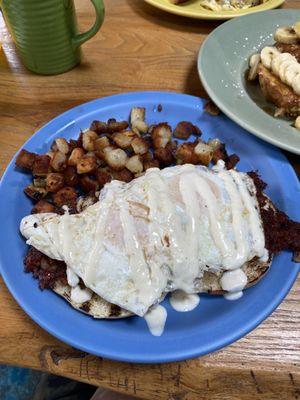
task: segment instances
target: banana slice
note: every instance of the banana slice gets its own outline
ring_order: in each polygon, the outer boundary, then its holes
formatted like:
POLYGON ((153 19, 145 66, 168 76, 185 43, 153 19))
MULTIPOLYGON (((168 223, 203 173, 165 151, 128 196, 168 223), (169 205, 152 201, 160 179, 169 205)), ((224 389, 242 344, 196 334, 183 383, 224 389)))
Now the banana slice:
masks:
POLYGON ((294 30, 299 40, 300 38, 300 21, 299 21, 295 23, 293 27, 294 30))
POLYGON ((267 46, 261 50, 261 60, 263 64, 266 68, 271 69, 272 60, 274 56, 278 55, 281 53, 274 47, 267 46))
POLYGON ((285 70, 285 82, 290 86, 292 86, 294 80, 299 73, 300 75, 300 65, 297 63, 291 63, 285 70))
POLYGON ((252 81, 256 79, 258 73, 258 69, 261 59, 261 58, 260 54, 253 54, 250 59, 250 63, 249 61, 250 68, 248 76, 248 80, 252 81))
POLYGON ((300 74, 298 74, 293 81, 292 86, 293 90, 296 94, 300 96, 300 74))
POLYGON ((296 129, 300 130, 300 116, 298 116, 295 121, 294 125, 296 129))
POLYGON ((287 83, 286 80, 286 70, 293 62, 289 60, 286 60, 281 63, 279 67, 279 75, 280 79, 283 83, 287 83))
POLYGON ((296 44, 298 41, 298 37, 295 31, 292 27, 281 27, 276 30, 275 35, 274 37, 276 41, 285 44, 296 44))

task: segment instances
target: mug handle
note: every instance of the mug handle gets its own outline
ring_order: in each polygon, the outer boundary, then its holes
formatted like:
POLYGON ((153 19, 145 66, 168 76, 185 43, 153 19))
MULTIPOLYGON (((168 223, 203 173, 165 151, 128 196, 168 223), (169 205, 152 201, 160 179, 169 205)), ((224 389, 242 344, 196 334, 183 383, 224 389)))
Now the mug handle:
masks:
POLYGON ((105 10, 103 2, 103 0, 91 0, 94 6, 96 13, 96 20, 92 28, 86 32, 79 34, 76 35, 72 40, 73 47, 76 49, 80 46, 85 42, 94 36, 99 30, 103 22, 105 14, 105 10))

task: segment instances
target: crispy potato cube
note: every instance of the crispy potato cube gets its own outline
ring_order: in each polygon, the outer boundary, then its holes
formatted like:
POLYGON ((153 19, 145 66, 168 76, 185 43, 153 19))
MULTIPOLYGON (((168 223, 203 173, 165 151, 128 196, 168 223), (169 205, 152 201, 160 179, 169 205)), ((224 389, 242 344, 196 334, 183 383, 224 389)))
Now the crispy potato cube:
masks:
POLYGON ((35 187, 33 184, 29 184, 24 190, 25 194, 34 200, 38 201, 45 197, 47 194, 47 190, 44 188, 39 187, 35 187))
POLYGON ((43 177, 36 177, 38 178, 34 178, 33 181, 34 186, 38 188, 46 188, 46 179, 43 177))
POLYGON ((212 156, 213 152, 210 146, 207 144, 203 142, 199 142, 195 147, 194 151, 195 153, 198 157, 198 163, 202 165, 208 166, 212 159, 212 156))
POLYGON ((100 121, 95 121, 97 120, 93 121, 90 127, 90 130, 93 131, 94 131, 99 134, 107 133, 108 131, 108 127, 107 123, 100 121))
POLYGON ((67 186, 73 186, 77 185, 78 181, 78 177, 76 169, 76 167, 71 166, 67 166, 63 173, 64 181, 67 186))
POLYGON ((95 140, 94 145, 94 150, 98 156, 98 153, 102 154, 103 149, 109 146, 110 146, 110 142, 108 138, 109 137, 104 136, 95 140))
POLYGON ((95 176, 98 182, 101 187, 112 180, 112 176, 111 175, 107 170, 108 169, 102 168, 98 168, 95 172, 95 176))
POLYGON ((188 164, 186 163, 193 164, 197 164, 198 162, 198 157, 195 153, 194 149, 195 147, 195 143, 193 143, 187 142, 189 143, 184 143, 178 147, 177 151, 176 152, 176 158, 177 164, 188 164))
POLYGON ((126 168, 123 169, 119 171, 113 171, 113 176, 115 180, 117 180, 125 182, 130 182, 134 177, 132 173, 126 168))
POLYGON ((143 162, 148 161, 154 160, 153 159, 153 154, 149 151, 143 155, 143 162))
POLYGON ((127 121, 117 121, 114 119, 109 119, 107 123, 107 132, 110 133, 120 132, 128 128, 129 125, 127 121))
POLYGON ((72 139, 71 138, 68 144, 69 146, 69 150, 70 152, 77 147, 78 147, 78 144, 76 140, 72 139))
POLYGON ((19 153, 16 159, 16 163, 15 161, 16 166, 20 168, 24 168, 30 170, 32 170, 35 159, 37 155, 34 153, 28 152, 27 150, 23 149, 19 152, 19 153))
POLYGON ((51 170, 50 162, 51 160, 49 156, 45 155, 37 155, 35 158, 33 165, 32 172, 34 176, 41 176, 43 177, 47 175, 51 170))
POLYGON ((167 144, 171 141, 172 134, 171 127, 166 123, 161 123, 153 127, 151 134, 152 139, 154 148, 156 149, 161 148, 165 148, 167 144))
POLYGON ((146 122, 145 121, 145 112, 146 112, 145 108, 137 107, 133 107, 131 111, 130 121, 131 123, 132 130, 138 134, 142 133, 146 133, 148 130, 148 126, 146 122))
POLYGON ((148 160, 144 161, 144 170, 146 170, 150 168, 159 168, 159 161, 155 159, 151 160, 148 160))
POLYGON ((82 190, 87 193, 91 192, 95 192, 98 190, 99 186, 99 184, 95 177, 87 175, 84 175, 79 178, 79 183, 82 190))
POLYGON ((83 211, 88 207, 96 203, 97 202, 97 198, 95 196, 89 195, 91 196, 83 196, 79 198, 78 198, 76 206, 77 212, 79 213, 83 211))
POLYGON ((83 149, 78 147, 74 149, 73 149, 67 163, 71 166, 77 166, 78 163, 85 153, 83 149))
POLYGON ((120 170, 124 168, 126 164, 127 158, 128 158, 126 153, 124 150, 110 146, 104 149, 104 159, 109 166, 113 169, 116 170, 120 170))
POLYGON ((201 132, 199 128, 191 123, 186 121, 182 121, 180 122, 179 122, 174 130, 173 135, 175 137, 179 139, 186 140, 192 135, 201 136, 201 132))
POLYGON ((56 151, 54 155, 50 162, 51 166, 55 171, 60 172, 64 170, 66 168, 67 158, 66 154, 59 152, 61 151, 56 151))
POLYGON ((96 157, 91 155, 84 155, 79 161, 77 165, 77 173, 79 174, 83 174, 92 172, 97 166, 96 157))
POLYGON ((134 138, 131 144, 131 146, 135 154, 139 154, 142 155, 148 152, 149 148, 148 142, 142 138, 141 137, 138 137, 134 138))
POLYGON ((136 135, 134 132, 130 131, 124 131, 122 132, 117 132, 112 135, 112 138, 116 145, 122 149, 126 149, 129 148, 134 137, 136 137, 136 135))
POLYGON ((63 188, 64 184, 64 176, 60 173, 51 173, 47 175, 46 182, 46 187, 49 192, 56 192, 62 188, 63 188))
POLYGON ((83 148, 87 151, 94 151, 94 143, 97 138, 98 140, 98 136, 96 132, 89 130, 85 132, 83 132, 82 139, 82 144, 83 148))
POLYGON ((77 193, 75 189, 71 187, 64 187, 57 192, 53 194, 53 200, 56 205, 60 207, 64 205, 74 207, 76 204, 77 197, 77 193))
POLYGON ((239 156, 235 155, 237 154, 233 154, 231 155, 226 159, 225 163, 227 170, 229 170, 235 168, 236 165, 240 160, 239 156))
POLYGON ((57 150, 64 154, 68 154, 70 149, 67 140, 64 138, 59 138, 55 140, 55 145, 56 143, 57 150))
POLYGON ((222 145, 221 141, 217 138, 213 139, 210 139, 207 143, 207 145, 209 145, 213 151, 214 151, 222 147, 222 145))
POLYGON ((132 130, 138 134, 139 136, 140 134, 141 133, 147 133, 148 131, 148 126, 146 122, 145 121, 137 120, 137 122, 136 120, 132 126, 132 130))
POLYGON ((134 174, 141 173, 143 170, 143 164, 139 155, 134 155, 127 160, 126 164, 126 168, 131 172, 134 174))
POLYGON ((44 213, 54 213, 57 211, 54 205, 45 200, 39 200, 32 209, 31 212, 31 214, 44 213))
POLYGON ((204 111, 213 116, 218 116, 220 113, 220 109, 210 100, 205 104, 204 111))
POLYGON ((221 145, 217 148, 213 150, 212 159, 213 164, 216 164, 219 160, 223 160, 224 161, 228 158, 228 154, 226 150, 225 145, 221 143, 221 145))
MULTIPOLYGON (((45 154, 50 157, 51 160, 52 160, 55 154, 55 151, 51 150, 46 153, 45 154)), ((50 162, 51 165, 51 161, 50 162)))
POLYGON ((157 148, 154 152, 154 157, 158 160, 161 167, 166 167, 171 165, 174 163, 174 159, 171 142, 165 147, 157 148))

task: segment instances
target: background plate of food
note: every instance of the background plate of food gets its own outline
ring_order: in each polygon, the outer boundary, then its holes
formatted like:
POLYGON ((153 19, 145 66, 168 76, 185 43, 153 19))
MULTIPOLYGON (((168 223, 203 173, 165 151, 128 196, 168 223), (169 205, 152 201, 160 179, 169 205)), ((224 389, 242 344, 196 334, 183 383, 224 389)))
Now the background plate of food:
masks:
POLYGON ((299 225, 287 220, 285 215, 268 206, 269 202, 262 194, 263 184, 255 173, 249 175, 239 171, 258 171, 268 184, 266 191, 274 205, 296 220, 300 220, 299 203, 299 183, 291 166, 279 151, 249 134, 224 115, 213 116, 205 112, 205 100, 190 96, 171 93, 148 92, 118 95, 96 100, 76 107, 52 120, 28 140, 9 165, 1 181, 0 198, 1 238, 0 264, 2 276, 14 297, 31 318, 47 331, 69 344, 90 353, 112 359, 134 362, 164 362, 186 359, 209 353, 233 342, 253 329, 271 313, 285 297, 297 276, 299 266, 292 262, 292 252, 279 250, 299 245, 299 225), (231 218, 224 220, 225 212, 206 213, 216 203, 235 215, 232 219, 243 226, 239 246, 244 243, 241 253, 233 251, 227 262, 236 261, 251 253, 242 270, 223 272, 218 268, 220 255, 209 235, 202 236, 210 225, 203 225, 198 234, 192 234, 193 218, 182 215, 182 224, 178 219, 185 207, 177 203, 178 189, 190 213, 198 213, 199 208, 190 202, 195 196, 195 182, 207 205, 198 216, 219 217, 228 229, 227 243, 241 231, 232 231, 231 218), (194 284, 192 291, 200 292, 200 302, 197 294, 189 295, 187 303, 180 298, 159 295, 175 289, 173 280, 183 276, 185 285, 194 284), (147 286, 149 271, 138 256, 145 228, 150 221, 156 227, 144 248, 145 257, 156 257, 151 266, 151 284, 147 286), (199 275, 193 254, 196 246, 205 244, 204 258, 210 255, 216 270, 209 272, 206 262, 201 264, 205 275, 199 275), (177 269, 164 257, 180 248, 187 258, 186 267, 177 269), (105 236, 109 241, 119 237, 120 231, 124 240, 106 243, 105 257, 98 244, 105 236), (161 251, 147 253, 157 234, 161 239, 156 244, 161 251), (136 235, 132 219, 144 227, 140 235, 136 235), (169 225, 178 222, 178 230, 165 231, 169 225), (180 180, 180 190, 176 182, 178 171, 186 176, 180 180), (144 206, 140 196, 145 195, 151 202, 144 206), (117 224, 114 219, 116 207, 121 219, 117 224), (153 301, 162 305, 146 311, 153 301), (20 232, 20 222, 22 234, 30 241, 30 250, 20 232), (132 196, 129 209, 125 200, 127 195, 132 196), (239 298, 235 301, 229 301, 221 295, 239 298), (162 219, 169 218, 169 211, 174 217, 164 224, 162 219), (80 266, 88 272, 87 276, 81 275, 80 266), (96 263, 104 261, 101 268, 95 269, 96 263), (210 185, 215 185, 215 196, 210 189, 210 185), (207 169, 214 164, 218 166, 216 170, 207 169), (136 265, 142 273, 137 276, 136 265), (125 264, 130 257, 130 268, 125 264), (242 200, 245 210, 239 208, 242 200), (247 285, 243 297, 241 290, 247 285), (154 167, 171 167, 160 170, 154 167), (162 262, 161 269, 154 267, 162 262), (217 193, 224 194, 217 200, 217 193), (145 215, 149 207, 151 214, 145 215), (156 196, 163 196, 158 202, 156 196))
POLYGON ((209 95, 224 113, 248 131, 269 142, 293 153, 300 154, 300 137, 299 122, 295 123, 300 112, 300 43, 299 34, 292 28, 300 18, 300 10, 272 10, 267 12, 242 17, 224 24, 215 30, 206 40, 201 47, 198 58, 198 70, 202 83, 209 95), (277 56, 271 61, 274 52, 277 56), (250 75, 250 62, 253 68, 250 75), (279 73, 279 63, 281 68, 279 73))
POLYGON ((163 10, 174 14, 197 19, 225 20, 251 13, 254 13, 272 9, 278 7, 285 2, 282 0, 186 0, 144 0, 148 3, 163 10))

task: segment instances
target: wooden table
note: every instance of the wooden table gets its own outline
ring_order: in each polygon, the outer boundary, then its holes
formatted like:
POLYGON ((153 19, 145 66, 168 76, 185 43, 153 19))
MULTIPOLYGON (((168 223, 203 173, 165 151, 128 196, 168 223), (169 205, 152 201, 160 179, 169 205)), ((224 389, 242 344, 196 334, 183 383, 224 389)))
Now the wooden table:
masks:
MULTIPOLYGON (((33 75, 25 70, 16 56, 13 45, 2 20, 0 20, 0 40, 3 44, 3 50, 0 54, 0 164, 2 173, 13 155, 30 135, 53 117, 74 106, 91 99, 122 92, 142 90, 162 90, 206 96, 197 74, 196 62, 197 52, 202 41, 220 23, 190 20, 166 14, 146 4, 141 0, 106 0, 106 20, 99 34, 84 46, 85 59, 81 66, 64 75, 49 77, 33 75)), ((48 334, 26 316, 14 300, 0 278, 0 362, 43 370, 146 399, 190 400, 195 399, 229 400, 260 399, 300 399, 300 338, 299 281, 295 285, 281 306, 258 328, 236 343, 214 354, 190 361, 160 365, 136 365, 108 361, 71 348, 48 334)), ((78 2, 79 25, 85 30, 92 24, 92 7, 88 0, 78 2)), ((299 0, 287 0, 284 8, 299 8, 299 0)), ((300 173, 299 157, 289 156, 296 167, 300 173)))

